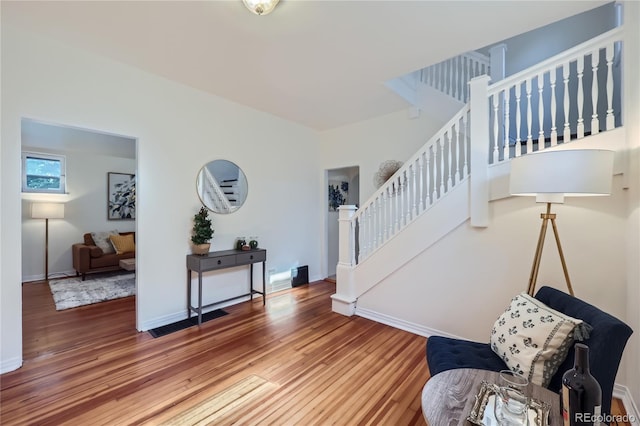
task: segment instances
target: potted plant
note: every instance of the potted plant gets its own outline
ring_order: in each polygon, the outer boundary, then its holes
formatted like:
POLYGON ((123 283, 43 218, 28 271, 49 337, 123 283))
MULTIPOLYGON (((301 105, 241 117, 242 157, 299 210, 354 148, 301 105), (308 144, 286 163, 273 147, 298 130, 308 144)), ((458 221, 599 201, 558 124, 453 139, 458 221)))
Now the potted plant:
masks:
POLYGON ((192 235, 191 239, 193 246, 192 250, 193 254, 198 254, 203 255, 209 253, 210 244, 209 242, 212 238, 214 232, 211 221, 208 217, 208 210, 203 207, 201 207, 198 213, 194 215, 193 235, 192 235))

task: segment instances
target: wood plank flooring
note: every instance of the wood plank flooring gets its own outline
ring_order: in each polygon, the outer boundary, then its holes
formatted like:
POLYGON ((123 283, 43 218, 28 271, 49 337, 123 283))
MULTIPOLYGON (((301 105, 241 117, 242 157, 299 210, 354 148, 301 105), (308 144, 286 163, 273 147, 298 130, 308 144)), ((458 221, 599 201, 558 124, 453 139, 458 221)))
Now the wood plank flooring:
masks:
MULTIPOLYGON (((147 425, 220 424, 256 425, 261 424, 304 425, 425 425, 420 406, 420 392, 429 375, 425 357, 425 339, 360 317, 347 318, 332 312, 330 297, 335 291, 335 284, 323 281, 270 295, 264 308, 260 299, 226 308, 230 315, 156 339, 135 330, 135 297, 57 312, 46 282, 23 284, 24 366, 0 377, 0 425, 36 424, 41 425, 147 425)), ((618 399, 613 404, 614 414, 624 414, 624 408, 618 399)))
POLYGON ((135 330, 134 297, 63 311, 57 313, 46 283, 24 284, 24 366, 1 376, 1 423, 5 425, 30 424, 49 425, 72 424, 112 425, 137 424, 169 424, 206 408, 215 414, 204 419, 202 424, 299 424, 303 425, 328 424, 348 425, 367 424, 424 425, 420 407, 420 392, 429 376, 425 358, 425 339, 360 317, 347 318, 332 312, 330 297, 335 291, 335 284, 319 282, 271 295, 264 309, 260 299, 226 308, 230 315, 156 339, 135 330))

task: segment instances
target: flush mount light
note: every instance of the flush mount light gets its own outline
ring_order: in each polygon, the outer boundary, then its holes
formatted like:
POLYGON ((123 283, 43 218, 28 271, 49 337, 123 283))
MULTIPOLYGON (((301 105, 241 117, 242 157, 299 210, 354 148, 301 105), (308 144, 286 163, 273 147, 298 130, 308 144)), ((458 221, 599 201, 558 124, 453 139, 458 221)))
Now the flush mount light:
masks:
POLYGON ((243 0, 244 5, 252 12, 258 15, 266 15, 273 11, 276 5, 278 4, 279 0, 243 0))

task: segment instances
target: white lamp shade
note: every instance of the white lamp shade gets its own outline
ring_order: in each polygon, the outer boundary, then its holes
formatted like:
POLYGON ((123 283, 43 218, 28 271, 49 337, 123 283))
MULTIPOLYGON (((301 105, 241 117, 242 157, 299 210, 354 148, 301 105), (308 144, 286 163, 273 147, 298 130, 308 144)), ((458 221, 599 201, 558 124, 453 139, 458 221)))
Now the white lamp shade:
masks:
POLYGON ((564 196, 601 196, 610 194, 612 181, 614 156, 614 151, 591 149, 581 149, 579 150, 549 150, 528 154, 511 160, 510 187, 511 195, 537 196, 537 202, 562 202, 564 196))
POLYGON ((266 15, 273 11, 279 0, 243 0, 243 2, 248 9, 254 13, 258 15, 266 15))
POLYGON ((31 203, 31 217, 35 219, 64 219, 64 204, 58 203, 31 203))

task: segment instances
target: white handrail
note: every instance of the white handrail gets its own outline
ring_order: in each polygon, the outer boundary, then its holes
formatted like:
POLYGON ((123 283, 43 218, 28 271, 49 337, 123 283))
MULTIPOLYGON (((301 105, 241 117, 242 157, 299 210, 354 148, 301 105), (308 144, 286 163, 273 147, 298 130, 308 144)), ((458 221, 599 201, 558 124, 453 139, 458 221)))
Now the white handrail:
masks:
POLYGON ((469 174, 468 158, 469 152, 468 122, 469 118, 469 108, 468 103, 433 136, 361 206, 351 220, 352 235, 357 235, 358 244, 351 244, 353 251, 357 245, 359 250, 349 256, 354 264, 362 261, 385 242, 429 208, 461 181, 467 178, 469 174))

